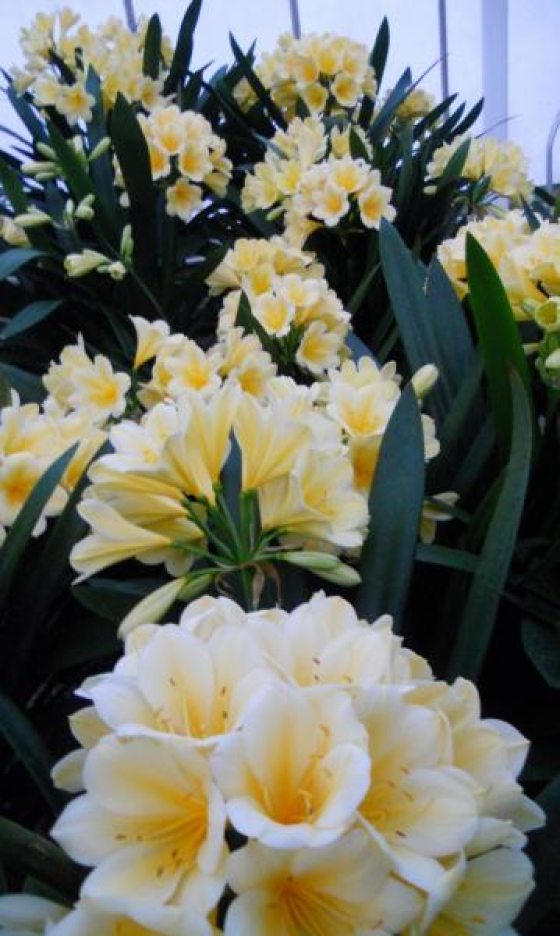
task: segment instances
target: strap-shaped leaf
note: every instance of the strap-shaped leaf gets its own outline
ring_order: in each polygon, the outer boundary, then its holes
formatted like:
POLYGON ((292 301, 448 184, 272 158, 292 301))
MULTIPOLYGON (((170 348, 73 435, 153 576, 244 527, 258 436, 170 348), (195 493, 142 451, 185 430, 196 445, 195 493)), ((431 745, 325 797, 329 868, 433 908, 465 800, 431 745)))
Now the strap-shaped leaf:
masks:
POLYGON ((62 304, 62 299, 55 300, 39 300, 28 305, 19 311, 4 327, 0 332, 0 340, 6 340, 18 335, 32 328, 48 317, 52 312, 62 304))
POLYGON ((11 248, 0 254, 0 281, 16 273, 19 269, 32 260, 45 255, 42 251, 31 248, 11 248))
POLYGON ((487 376, 489 396, 499 445, 503 460, 507 457, 512 431, 512 397, 510 389, 510 372, 512 367, 517 371, 526 389, 528 398, 531 399, 530 376, 518 329, 504 287, 490 259, 484 249, 472 235, 467 234, 466 251, 470 302, 479 339, 479 346, 487 376))
POLYGON ((143 60, 143 74, 153 79, 158 79, 161 60, 162 30, 161 21, 158 14, 153 14, 149 21, 145 38, 143 60))
POLYGON ((110 133, 120 165, 130 202, 130 213, 134 243, 134 262, 140 274, 149 282, 153 279, 157 265, 156 212, 156 198, 153 184, 149 152, 145 137, 133 109, 123 96, 119 92, 113 111, 110 129, 110 133))
POLYGON ((55 815, 60 807, 60 799, 53 786, 50 776, 52 760, 36 730, 27 717, 10 698, 0 692, 0 734, 13 752, 16 758, 25 768, 45 800, 55 815))
POLYGON ((418 533, 424 495, 424 443, 419 408, 412 386, 408 385, 403 391, 384 435, 369 501, 370 518, 368 535, 363 548, 359 569, 362 581, 357 592, 355 604, 359 614, 371 621, 383 613, 393 614, 397 629, 402 628, 402 618, 417 547, 418 533))
POLYGON ((481 669, 492 634, 494 624, 513 555, 519 527, 523 511, 531 467, 532 441, 532 421, 530 407, 526 392, 520 377, 515 371, 511 371, 509 379, 512 399, 512 429, 510 455, 504 473, 502 483, 473 580, 450 660, 448 675, 452 678, 459 675, 476 680, 481 669))
POLYGON ((41 380, 39 377, 13 365, 0 363, 0 374, 19 395, 23 403, 41 401, 45 395, 45 390, 41 380))
POLYGON ((461 177, 462 172, 466 162, 471 144, 471 139, 467 137, 460 145, 450 158, 437 182, 437 188, 438 190, 461 177))
MULTIPOLYGON (((73 197, 77 202, 89 195, 97 195, 93 181, 79 156, 53 123, 49 121, 49 141, 56 154, 57 160, 73 197)), ((120 236, 115 218, 106 210, 102 201, 97 200, 95 215, 90 224, 100 238, 106 238, 117 247, 120 236)))
POLYGON ((260 80, 253 69, 251 60, 248 56, 244 54, 232 34, 230 32, 230 44, 236 60, 244 76, 272 121, 285 130, 287 125, 282 112, 272 99, 269 93, 260 80))
POLYGON ((373 144, 383 137, 391 122, 397 109, 407 96, 411 89, 412 78, 410 69, 408 67, 403 73, 399 79, 368 130, 368 136, 373 144))
POLYGON ((459 135, 465 132, 476 122, 482 111, 484 104, 484 98, 481 98, 468 112, 461 122, 455 128, 455 134, 459 135))
POLYGON ((0 817, 0 862, 19 871, 32 876, 42 882, 55 888, 73 901, 78 897, 79 889, 86 873, 72 862, 60 848, 52 842, 14 822, 0 817))
POLYGON ((549 686, 554 689, 560 689, 560 633, 533 619, 528 618, 523 621, 522 628, 522 640, 525 651, 535 667, 549 686))
POLYGON ((424 275, 392 224, 382 222, 380 234, 380 255, 393 310, 410 367, 414 370, 427 363, 434 363, 439 369, 439 379, 429 398, 429 404, 437 418, 443 419, 451 409, 458 394, 474 366, 476 354, 462 308, 447 277, 438 261, 434 259, 424 283, 424 275))
POLYGON ((176 91, 178 85, 182 83, 189 70, 193 51, 193 37, 200 13, 203 0, 192 0, 183 18, 180 28, 171 67, 164 86, 164 94, 169 94, 176 91))
POLYGON ((388 20, 384 17, 379 28, 374 45, 370 54, 369 60, 369 64, 373 67, 378 87, 381 83, 384 73, 389 50, 390 38, 390 32, 388 20))
POLYGON ((23 187, 19 174, 2 158, 0 158, 0 181, 5 195, 8 199, 15 213, 22 213, 26 211, 28 206, 28 199, 23 187))
POLYGON ((0 610, 8 595, 21 557, 45 506, 49 500, 75 453, 78 446, 77 442, 58 458, 40 478, 34 487, 8 533, 5 541, 0 551, 0 610))

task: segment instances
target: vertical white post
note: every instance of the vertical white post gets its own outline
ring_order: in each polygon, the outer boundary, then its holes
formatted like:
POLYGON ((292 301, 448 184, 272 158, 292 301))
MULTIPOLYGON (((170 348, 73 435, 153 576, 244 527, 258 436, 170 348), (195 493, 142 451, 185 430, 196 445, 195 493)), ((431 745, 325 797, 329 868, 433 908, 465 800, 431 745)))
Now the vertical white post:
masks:
POLYGON ((508 109, 508 0, 482 0, 482 46, 483 92, 485 101, 483 115, 485 132, 490 130, 493 136, 503 139, 508 137, 508 127, 507 118, 511 116, 508 109))

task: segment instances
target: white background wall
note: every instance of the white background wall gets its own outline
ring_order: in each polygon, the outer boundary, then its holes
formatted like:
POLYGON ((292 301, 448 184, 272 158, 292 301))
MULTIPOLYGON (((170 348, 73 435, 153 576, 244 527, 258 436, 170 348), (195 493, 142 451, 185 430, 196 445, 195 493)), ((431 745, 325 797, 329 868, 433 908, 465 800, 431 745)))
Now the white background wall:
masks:
MULTIPOLYGON (((507 134, 522 144, 530 159, 532 174, 540 181, 544 181, 546 141, 551 123, 560 106, 560 56, 557 51, 560 32, 560 0, 509 0, 508 44, 509 48, 508 93, 507 134)), ((383 15, 388 15, 392 39, 385 86, 393 84, 406 65, 411 65, 415 78, 436 62, 439 56, 437 0, 299 0, 302 32, 335 30, 371 45, 383 15)), ((230 58, 228 31, 232 30, 244 49, 257 36, 259 49, 272 49, 279 33, 290 29, 289 0, 204 0, 195 48, 194 65, 201 65, 212 60, 219 64, 230 58)), ((482 0, 447 0, 450 87, 471 104, 482 95, 482 0)), ((7 67, 18 62, 17 34, 21 26, 29 22, 38 10, 52 11, 62 4, 61 0, 0 0, 0 65, 7 67)), ((137 14, 149 14, 157 9, 168 32, 175 37, 186 0, 133 0, 137 14)), ((71 4, 89 22, 94 24, 110 15, 122 15, 122 0, 74 0, 71 4)), ((425 78, 425 87, 439 96, 441 88, 439 67, 425 78)), ((14 125, 10 110, 2 98, 0 102, 0 123, 14 125)), ((560 178, 560 139, 555 156, 556 179, 560 178)))

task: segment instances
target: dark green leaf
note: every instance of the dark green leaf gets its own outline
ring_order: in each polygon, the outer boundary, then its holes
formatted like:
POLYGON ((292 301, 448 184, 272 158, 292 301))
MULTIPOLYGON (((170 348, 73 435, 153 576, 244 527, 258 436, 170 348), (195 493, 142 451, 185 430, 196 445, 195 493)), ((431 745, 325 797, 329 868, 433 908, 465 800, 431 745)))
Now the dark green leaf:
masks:
MULTIPOLYGON (((523 911, 520 922, 522 934, 532 934, 536 925, 542 921, 551 909, 560 907, 558 882, 560 874, 560 773, 554 779, 549 782, 538 798, 538 802, 546 815, 546 826, 532 835, 529 848, 530 857, 536 866, 538 885, 523 911)), ((544 936, 556 932, 557 928, 546 925, 537 931, 544 936)))
POLYGON ((351 297, 346 306, 348 312, 353 313, 357 312, 366 297, 371 286, 380 267, 379 262, 376 262, 367 269, 351 297))
POLYGON ((432 564, 467 572, 474 572, 477 567, 478 557, 475 555, 462 550, 453 549, 437 544, 431 544, 419 543, 416 552, 416 561, 432 564))
POLYGON ((86 873, 72 862, 60 848, 52 842, 5 818, 0 818, 0 861, 7 866, 13 868, 37 878, 41 881, 54 887, 73 901, 78 897, 79 889, 86 873))
POLYGON ((439 190, 456 179, 460 178, 467 159, 471 143, 471 139, 467 137, 460 145, 450 158, 437 182, 437 189, 439 190))
POLYGON ((252 64, 248 56, 244 54, 231 33, 230 34, 230 44, 234 55, 243 75, 247 80, 249 84, 272 121, 284 130, 288 126, 279 107, 275 104, 270 95, 254 71, 252 64))
POLYGON ((39 402, 45 397, 45 391, 41 379, 35 375, 27 372, 18 367, 0 362, 0 375, 4 377, 13 389, 17 391, 23 403, 32 402, 39 402))
POLYGON ((270 337, 265 330, 252 313, 248 298, 244 293, 242 293, 239 302, 235 325, 242 327, 246 333, 255 333, 258 337, 263 347, 271 353, 273 353, 273 346, 270 337))
POLYGON ((484 104, 484 98, 481 98, 471 109, 464 118, 455 128, 455 134, 458 135, 465 133, 476 121, 482 112, 484 104))
POLYGON ((164 86, 164 94, 169 94, 175 92, 178 85, 182 83, 189 70, 193 49, 193 36, 199 16, 203 0, 192 0, 183 18, 180 28, 171 67, 164 86))
POLYGON ((415 371, 423 365, 431 363, 438 367, 440 377, 429 398, 430 405, 439 421, 443 419, 453 400, 454 391, 447 363, 450 352, 447 346, 447 332, 445 328, 445 310, 433 310, 424 290, 424 277, 393 225, 383 220, 380 230, 379 244, 381 260, 393 311, 411 370, 415 371))
POLYGON ((350 350, 352 355, 352 359, 357 362, 362 357, 366 356, 375 360, 375 357, 371 351, 357 335, 351 330, 346 337, 345 342, 347 346, 350 350))
POLYGON ((97 615, 115 624, 119 624, 141 597, 146 595, 162 585, 162 581, 144 580, 124 582, 115 581, 107 579, 98 578, 88 583, 75 586, 72 590, 73 596, 87 609, 97 615))
POLYGON ((31 248, 11 248, 0 254, 0 281, 14 274, 23 266, 32 260, 45 255, 42 251, 31 248))
POLYGON ((50 777, 51 759, 35 729, 26 716, 8 697, 0 692, 0 734, 32 778, 41 794, 52 810, 55 815, 60 807, 60 800, 54 788, 50 777))
POLYGON ((3 606, 10 589, 17 568, 26 546, 39 519, 43 510, 68 466, 78 447, 77 443, 57 458, 37 482, 9 531, 0 552, 0 607, 3 606))
POLYGON ((161 60, 161 55, 162 33, 161 21, 158 14, 153 14, 149 21, 146 33, 144 45, 143 64, 143 74, 153 79, 157 79, 159 75, 161 60))
POLYGON ((7 406, 11 405, 11 389, 8 381, 4 375, 0 371, 0 410, 7 406))
POLYGON ((530 376, 518 329, 503 285, 486 252, 472 235, 467 234, 466 251, 470 300, 480 343, 480 349, 488 381, 489 394, 499 446, 503 457, 507 453, 512 431, 512 396, 510 390, 510 371, 512 366, 518 373, 531 400, 530 376))
MULTIPOLYGON (((384 17, 377 34, 376 39, 369 58, 369 62, 374 70, 378 92, 382 81, 389 49, 390 34, 389 33, 389 25, 386 17, 384 17)), ((374 102, 370 97, 365 97, 361 105, 358 122, 366 130, 372 119, 374 111, 374 102)))
POLYGON ((395 112, 406 97, 411 88, 412 77, 409 67, 403 73, 399 79, 375 118, 368 131, 368 135, 372 143, 376 142, 384 136, 394 117, 395 112))
POLYGON ((356 131, 354 127, 350 125, 349 142, 350 154, 353 159, 363 159, 368 162, 370 158, 366 147, 362 139, 356 131))
POLYGON ((384 612, 394 615, 397 628, 402 627, 402 616, 417 547, 418 533, 424 495, 424 441, 419 409, 413 389, 409 384, 402 393, 383 438, 369 501, 370 518, 368 535, 363 548, 359 568, 362 582, 357 591, 355 606, 360 615, 371 621, 384 612))
POLYGON ((560 633, 549 628, 531 619, 525 619, 522 625, 522 638, 525 651, 535 667, 549 686, 555 689, 560 689, 560 633))
MULTIPOLYGON (((74 199, 77 203, 89 195, 97 196, 96 190, 87 168, 78 154, 63 136, 53 123, 49 121, 49 132, 50 144, 55 151, 62 172, 74 199)), ((101 239, 107 238, 114 246, 118 246, 120 235, 119 227, 116 218, 108 212, 103 201, 97 198, 95 215, 90 224, 101 239)))
POLYGON ((134 262, 139 272, 150 282, 155 275, 157 261, 156 218, 156 198, 153 184, 149 152, 145 137, 132 107, 119 92, 113 112, 111 123, 111 136, 119 162, 130 201, 130 213, 134 243, 134 262))
POLYGON ((512 371, 510 377, 513 417, 510 454, 493 514, 491 519, 457 635, 449 666, 450 678, 460 675, 476 680, 481 668, 491 638, 495 620, 512 558, 524 505, 531 467, 532 441, 532 423, 530 407, 522 381, 516 372, 512 371))
POLYGON ((19 174, 2 158, 0 158, 0 183, 6 197, 9 201, 15 213, 24 213, 28 207, 28 199, 26 195, 19 174))
POLYGON ((18 95, 12 85, 7 88, 6 94, 12 106, 28 130, 32 139, 36 142, 38 141, 47 142, 46 134, 44 124, 39 120, 35 111, 30 105, 25 95, 18 95))
POLYGON ((48 317, 53 311, 61 305, 64 300, 59 299, 55 300, 40 300, 32 303, 19 311, 4 327, 0 332, 0 340, 6 340, 22 333, 32 328, 48 317))

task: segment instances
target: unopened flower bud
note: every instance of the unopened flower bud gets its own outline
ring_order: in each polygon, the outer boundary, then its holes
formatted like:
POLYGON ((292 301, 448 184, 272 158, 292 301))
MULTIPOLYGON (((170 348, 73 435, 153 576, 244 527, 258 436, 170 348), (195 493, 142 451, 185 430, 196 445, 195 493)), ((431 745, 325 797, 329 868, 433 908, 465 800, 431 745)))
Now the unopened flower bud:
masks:
POLYGON ((64 261, 65 270, 68 276, 73 277, 79 277, 87 274, 97 269, 101 266, 108 263, 108 258, 102 254, 92 250, 87 249, 79 254, 69 254, 64 261))
POLYGON ((315 573, 322 578, 334 584, 344 587, 352 587, 361 583, 361 577, 357 570, 345 563, 339 562, 338 566, 331 571, 318 571, 315 573))
POLYGON ((560 331, 560 296, 555 296, 550 298, 532 310, 532 317, 542 330, 546 332, 555 332, 560 331))
POLYGON ((420 401, 428 394, 438 380, 439 372, 436 366, 432 364, 426 364, 419 369, 412 377, 412 385, 416 396, 420 401))
POLYGON ((103 272, 108 273, 111 278, 116 281, 122 281, 125 277, 127 273, 127 270, 123 263, 119 261, 115 261, 103 269, 103 272))
POLYGON ((194 573, 182 580, 183 586, 178 596, 181 601, 185 602, 189 601, 203 593, 206 589, 210 587, 214 580, 215 576, 215 572, 202 572, 198 573, 194 573))
POLYGON ((56 172, 56 167, 55 163, 48 161, 32 161, 34 160, 23 163, 21 167, 22 172, 27 175, 35 175, 39 173, 52 172, 56 172))
POLYGON ((550 370, 554 370, 560 368, 560 348, 558 348, 548 356, 545 361, 545 367, 550 370))
POLYGON ((90 221, 94 216, 94 211, 92 206, 95 200, 95 195, 92 193, 83 198, 78 204, 75 211, 75 216, 80 219, 90 221))
POLYGON ((111 145, 111 141, 109 137, 105 137, 101 139, 90 153, 87 159, 91 162, 95 160, 100 157, 109 150, 111 145))
POLYGON ((52 223, 51 217, 46 213, 32 207, 28 212, 18 215, 14 219, 14 223, 16 224, 21 228, 25 229, 34 227, 38 227, 43 225, 52 223))
POLYGON ((169 609, 178 597, 185 584, 185 579, 179 578, 165 584, 148 595, 135 605, 119 625, 118 636, 124 638, 137 627, 146 624, 156 624, 169 609))
POLYGON ((55 163, 57 158, 54 149, 47 144, 43 142, 37 142, 36 147, 37 151, 43 155, 49 160, 55 163))
POLYGON ((317 551, 301 550, 283 553, 278 557, 292 565, 316 572, 334 571, 341 564, 338 557, 329 553, 317 551))
POLYGON ((131 262, 134 248, 134 243, 132 235, 132 230, 130 225, 126 225, 123 230, 121 238, 120 251, 121 256, 124 262, 131 262))

